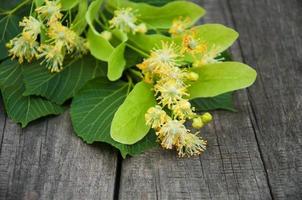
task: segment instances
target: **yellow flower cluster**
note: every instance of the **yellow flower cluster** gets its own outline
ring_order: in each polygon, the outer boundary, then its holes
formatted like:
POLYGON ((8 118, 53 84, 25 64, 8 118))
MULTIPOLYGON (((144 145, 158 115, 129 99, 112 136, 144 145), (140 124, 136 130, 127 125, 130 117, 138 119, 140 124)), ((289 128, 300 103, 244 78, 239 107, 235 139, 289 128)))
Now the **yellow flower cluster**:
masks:
POLYGON ((115 11, 114 12, 114 16, 109 22, 111 28, 116 28, 121 30, 127 33, 130 32, 134 33, 132 34, 139 33, 146 33, 147 31, 147 27, 145 23, 138 23, 138 20, 134 10, 131 8, 122 8, 115 11))
POLYGON ((181 51, 182 53, 191 55, 193 59, 193 66, 196 67, 200 67, 207 64, 215 63, 220 61, 222 60, 216 59, 219 55, 219 51, 217 50, 219 49, 214 46, 209 47, 209 46, 206 42, 199 39, 198 36, 197 31, 193 28, 189 30, 186 29, 190 26, 191 22, 189 18, 184 19, 181 17, 177 18, 179 19, 174 20, 170 29, 169 28, 169 33, 174 37, 182 37, 182 47, 181 51))
POLYGON ((198 74, 191 72, 185 67, 181 65, 181 63, 183 56, 179 47, 173 43, 170 44, 162 42, 162 47, 152 50, 150 56, 137 66, 143 72, 145 81, 154 85, 155 96, 159 104, 149 109, 145 115, 146 123, 149 126, 155 129, 160 143, 163 148, 170 149, 174 148, 177 149, 179 157, 199 155, 206 149, 206 142, 200 137, 190 131, 185 125, 186 121, 191 121, 193 128, 198 129, 202 127, 210 121, 211 121, 212 116, 208 113, 201 115, 196 114, 188 99, 189 96, 188 91, 189 83, 198 80, 198 74))
POLYGON ((86 40, 66 26, 63 25, 60 21, 64 15, 60 12, 61 8, 60 4, 56 1, 45 0, 45 5, 42 6, 35 9, 38 18, 31 17, 33 16, 25 17, 20 23, 20 27, 23 27, 22 33, 18 36, 12 39, 7 45, 9 49, 9 54, 13 59, 17 58, 20 63, 24 62, 24 59, 31 63, 33 58, 39 59, 40 58, 44 58, 41 63, 45 63, 47 68, 52 72, 60 72, 63 68, 63 62, 66 54, 70 54, 72 56, 78 56, 87 53, 86 40), (41 33, 43 29, 45 31, 47 39, 42 39, 41 33))

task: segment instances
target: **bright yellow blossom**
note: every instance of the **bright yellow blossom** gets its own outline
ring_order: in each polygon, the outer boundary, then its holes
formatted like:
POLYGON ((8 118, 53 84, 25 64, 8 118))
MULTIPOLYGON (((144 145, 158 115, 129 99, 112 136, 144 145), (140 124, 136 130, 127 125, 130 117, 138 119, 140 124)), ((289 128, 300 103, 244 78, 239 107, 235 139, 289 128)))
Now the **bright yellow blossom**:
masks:
POLYGON ((203 54, 207 52, 208 50, 208 45, 204 42, 200 41, 197 37, 196 32, 195 30, 191 30, 183 36, 182 43, 182 52, 185 53, 189 53, 193 55, 198 54, 203 54))
POLYGON ((190 133, 186 134, 182 134, 180 138, 179 137, 179 142, 177 145, 178 155, 181 157, 187 157, 199 155, 205 151, 206 149, 207 142, 205 141, 201 138, 194 134, 190 133))
POLYGON ((157 133, 158 136, 161 142, 162 147, 168 149, 172 149, 174 145, 176 145, 181 135, 187 134, 188 131, 181 121, 175 120, 169 120, 168 122, 161 127, 157 133))
POLYGON ((180 100, 185 96, 190 96, 188 95, 186 85, 182 82, 177 80, 171 79, 170 80, 166 80, 158 81, 156 85, 154 87, 156 94, 157 95, 159 95, 158 98, 157 98, 163 106, 168 106, 168 108, 171 108, 173 104, 180 100))
POLYGON ((170 27, 169 32, 172 36, 176 36, 181 34, 185 32, 186 28, 188 28, 190 26, 191 22, 190 18, 188 17, 184 19, 182 18, 184 17, 180 17, 177 19, 173 20, 172 26, 170 27))
POLYGON ((188 100, 182 99, 181 99, 172 106, 172 110, 175 117, 181 120, 184 120, 188 118, 190 119, 191 118, 196 114, 193 113, 194 109, 193 107, 192 109, 190 102, 188 100))
POLYGON ((46 67, 52 72, 59 72, 63 69, 64 53, 63 48, 63 44, 62 42, 58 42, 54 45, 50 45, 42 44, 39 50, 41 52, 40 57, 44 57, 44 59, 42 62, 42 63, 46 63, 46 67))
POLYGON ((117 28, 125 32, 131 32, 135 34, 136 32, 143 33, 147 32, 147 26, 143 23, 138 24, 137 22, 138 20, 136 16, 136 12, 131 8, 122 8, 118 10, 117 9, 114 13, 114 16, 109 22, 111 28, 117 28))
POLYGON ((161 48, 159 48, 152 50, 150 57, 147 59, 149 60, 151 64, 158 66, 167 66, 174 67, 178 65, 179 59, 181 56, 178 52, 177 54, 178 47, 174 43, 162 42, 162 44, 161 48))
POLYGON ((31 16, 27 17, 24 17, 22 21, 18 24, 22 27, 24 27, 23 30, 23 32, 27 32, 33 39, 34 40, 36 40, 38 36, 41 32, 42 23, 38 20, 35 18, 31 16))
POLYGON ((150 108, 145 115, 146 123, 147 125, 153 127, 151 128, 156 128, 156 129, 161 127, 164 123, 166 123, 169 118, 165 111, 163 111, 161 107, 157 105, 158 106, 152 107, 150 108))
POLYGON ((34 57, 37 57, 38 53, 37 49, 38 49, 39 44, 35 40, 29 32, 23 32, 20 37, 16 37, 9 41, 7 45, 6 45, 9 49, 8 51, 10 56, 12 56, 12 59, 17 58, 18 58, 19 63, 23 63, 25 58, 28 62, 31 62, 34 57))
POLYGON ((53 1, 45 0, 45 5, 37 8, 36 9, 35 11, 41 16, 41 18, 48 21, 48 24, 50 24, 57 21, 61 19, 63 15, 60 13, 61 5, 58 1, 53 1))

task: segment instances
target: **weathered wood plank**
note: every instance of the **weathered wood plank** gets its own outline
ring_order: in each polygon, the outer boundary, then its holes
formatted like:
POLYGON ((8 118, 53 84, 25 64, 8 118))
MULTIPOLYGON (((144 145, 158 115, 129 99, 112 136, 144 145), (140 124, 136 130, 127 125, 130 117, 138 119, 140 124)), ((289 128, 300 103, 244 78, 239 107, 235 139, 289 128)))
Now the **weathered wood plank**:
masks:
POLYGON ((266 0, 262 1, 256 0, 245 1, 229 0, 230 6, 237 29, 241 34, 240 42, 245 62, 250 64, 256 68, 259 74, 257 83, 253 87, 249 89, 249 97, 252 107, 251 117, 254 117, 253 125, 256 131, 258 140, 270 183, 273 197, 276 199, 302 199, 302 114, 302 69, 302 2, 299 0, 266 0))
MULTIPOLYGON (((208 139, 209 147, 205 154, 198 158, 184 159, 177 158, 175 152, 170 152, 159 150, 154 150, 143 155, 122 161, 122 167, 120 191, 120 199, 269 199, 271 198, 264 168, 261 159, 254 131, 249 116, 250 107, 246 92, 242 91, 237 93, 236 98, 236 105, 239 111, 238 113, 232 113, 219 111, 214 113, 215 120, 202 134, 208 139)), ((195 1, 198 3, 202 3, 207 10, 208 14, 204 21, 208 22, 221 23, 232 26, 230 14, 226 2, 222 0, 212 0, 210 1, 195 1)), ((240 59, 240 51, 237 47, 232 49, 236 60, 240 59)))
POLYGON ((46 199, 66 200, 67 199, 113 199, 115 180, 117 157, 112 148, 95 145, 86 145, 78 138, 73 133, 68 113, 67 112, 58 117, 43 119, 37 122, 32 123, 28 128, 21 130, 20 126, 9 120, 6 121, 3 135, 0 159, 0 199, 23 199, 27 200, 46 199))

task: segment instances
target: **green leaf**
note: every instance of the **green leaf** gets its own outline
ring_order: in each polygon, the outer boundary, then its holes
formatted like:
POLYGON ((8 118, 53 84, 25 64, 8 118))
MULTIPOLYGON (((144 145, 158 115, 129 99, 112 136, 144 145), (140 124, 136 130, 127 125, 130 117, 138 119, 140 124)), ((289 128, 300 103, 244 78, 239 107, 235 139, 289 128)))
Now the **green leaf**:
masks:
POLYGON ((86 20, 83 16, 85 16, 86 12, 87 12, 88 4, 87 0, 79 0, 79 6, 77 14, 74 20, 71 25, 71 29, 80 34, 84 31, 87 25, 87 21, 86 20))
POLYGON ((112 81, 118 80, 122 75, 123 71, 124 70, 126 65, 126 61, 124 57, 124 54, 126 45, 125 43, 121 43, 118 47, 114 49, 114 50, 110 56, 108 62, 108 70, 107 77, 112 81))
POLYGON ((96 58, 103 61, 108 61, 110 56, 114 50, 114 47, 105 39, 98 33, 94 31, 91 29, 89 29, 87 37, 88 42, 88 46, 92 55, 96 58))
POLYGON ((134 2, 146 3, 157 6, 161 6, 173 1, 175 0, 130 0, 134 2))
POLYGON ((112 11, 116 9, 126 7, 130 7, 137 11, 137 15, 139 19, 147 24, 150 28, 154 28, 167 29, 171 27, 173 20, 180 16, 185 17, 189 17, 191 20, 191 26, 195 23, 205 14, 205 10, 196 4, 191 2, 183 1, 174 1, 163 6, 159 7, 154 6, 144 3, 136 3, 125 0, 122 1, 118 0, 111 0, 107 2, 107 6, 108 10, 112 11))
POLYGON ((60 0, 62 10, 69 10, 76 6, 79 2, 79 0, 60 0))
POLYGON ((42 66, 38 63, 33 64, 23 65, 23 69, 24 81, 26 89, 23 95, 39 95, 44 97, 58 104, 62 104, 68 99, 74 96, 75 93, 85 85, 88 81, 93 79, 98 76, 105 76, 104 67, 99 61, 90 56, 86 56, 81 59, 71 62, 64 67, 64 70, 59 73, 50 73, 46 67, 42 66))
POLYGON ((129 39, 131 44, 135 46, 144 51, 149 52, 155 47, 160 47, 163 41, 164 42, 171 42, 172 40, 172 39, 166 36, 159 34, 152 34, 148 35, 144 34, 136 34, 134 35, 129 35, 129 39))
POLYGON ((25 88, 23 84, 22 79, 21 66, 17 63, 13 61, 7 60, 0 65, 0 85, 5 107, 8 115, 12 120, 23 125, 21 126, 24 127, 30 122, 41 117, 48 115, 55 114, 61 114, 64 110, 62 107, 40 97, 30 96, 21 96, 25 88))
POLYGON ((85 17, 87 22, 88 23, 90 28, 87 36, 88 44, 91 54, 98 59, 104 61, 108 61, 109 58, 114 49, 114 48, 110 43, 110 42, 103 38, 100 34, 94 27, 94 21, 98 16, 99 9, 103 2, 103 0, 97 0, 93 2, 92 2, 89 7, 85 17))
POLYGON ((199 26, 198 26, 193 29, 196 31, 196 36, 198 37, 201 42, 205 42, 209 47, 209 49, 214 48, 218 51, 218 53, 222 52, 229 48, 237 39, 239 35, 236 31, 223 25, 219 24, 207 24, 199 26))
POLYGON ((19 21, 20 18, 16 16, 12 15, 8 15, 0 19, 0 28, 1 26, 0 33, 0 61, 8 56, 8 52, 6 46, 5 46, 8 41, 17 35, 20 31, 20 29, 18 25, 19 21))
POLYGON ((111 136, 114 140, 123 144, 133 144, 141 140, 147 134, 150 129, 150 127, 146 125, 145 114, 150 107, 156 105, 156 103, 152 89, 151 85, 144 82, 139 82, 141 83, 136 84, 134 88, 127 97, 125 101, 119 108, 115 114, 111 126, 111 136))
POLYGON ((222 94, 215 97, 203 98, 199 98, 191 100, 191 103, 194 108, 195 106, 196 111, 199 112, 206 111, 210 111, 219 109, 231 111, 235 112, 236 110, 234 106, 232 96, 232 92, 227 93, 223 94, 222 94))
POLYGON ((113 140, 110 135, 110 126, 115 113, 124 101, 127 95, 129 87, 129 84, 121 81, 111 82, 104 78, 97 78, 88 82, 77 94, 73 99, 71 107, 71 117, 74 129, 78 136, 88 143, 98 142, 105 142, 119 149, 124 157, 128 154, 133 155, 141 153, 146 150, 157 145, 156 140, 156 136, 154 132, 151 132, 139 142, 133 145, 124 145, 113 140))
POLYGON ((91 29, 94 29, 94 25, 93 24, 95 20, 98 16, 98 13, 103 2, 103 0, 96 0, 91 3, 85 16, 85 18, 91 29))
POLYGON ((236 90, 245 88, 251 85, 255 80, 257 75, 255 70, 248 66, 244 64, 236 62, 223 62, 221 63, 209 64, 199 68, 192 68, 192 72, 193 71, 199 74, 199 79, 195 82, 193 82, 189 88, 190 98, 192 99, 200 97, 212 97, 228 92, 236 90))

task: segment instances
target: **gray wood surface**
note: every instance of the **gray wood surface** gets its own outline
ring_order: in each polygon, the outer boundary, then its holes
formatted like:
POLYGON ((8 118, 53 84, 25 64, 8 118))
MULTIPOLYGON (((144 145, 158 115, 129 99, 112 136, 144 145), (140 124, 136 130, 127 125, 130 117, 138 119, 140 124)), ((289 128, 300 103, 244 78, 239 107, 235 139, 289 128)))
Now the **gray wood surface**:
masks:
POLYGON ((240 40, 230 49, 235 60, 242 61, 256 68, 258 72, 258 79, 255 85, 248 89, 236 93, 234 99, 239 112, 233 113, 220 111, 214 112, 215 121, 206 128, 202 133, 209 143, 208 149, 202 156, 188 159, 178 159, 174 152, 154 149, 141 155, 123 160, 107 145, 87 145, 74 135, 68 114, 40 120, 23 130, 3 114, 3 107, 0 107, 0 199, 24 199, 28 200, 45 199, 127 199, 131 200, 142 199, 248 199, 280 199, 298 200, 302 199, 302 82, 302 2, 297 0, 196 0, 194 1, 205 7, 208 13, 201 23, 221 23, 234 28, 240 33, 240 40))
POLYGON ((302 104, 302 14, 302 2, 299 0, 265 0, 261 1, 257 0, 242 1, 234 0, 229 0, 229 4, 236 29, 241 33, 240 43, 243 55, 244 61, 255 67, 259 74, 257 83, 248 90, 249 98, 252 110, 250 114, 256 134, 261 153, 267 173, 273 196, 276 199, 302 199, 302 104))
POLYGON ((68 114, 68 112, 58 117, 43 119, 33 123, 26 129, 21 130, 20 126, 7 119, 1 114, 1 119, 0 128, 1 132, 0 178, 0 199, 15 200, 23 199, 26 200, 51 199, 59 200, 76 199, 113 199, 114 194, 117 156, 112 149, 102 145, 86 145, 73 133, 68 114))

